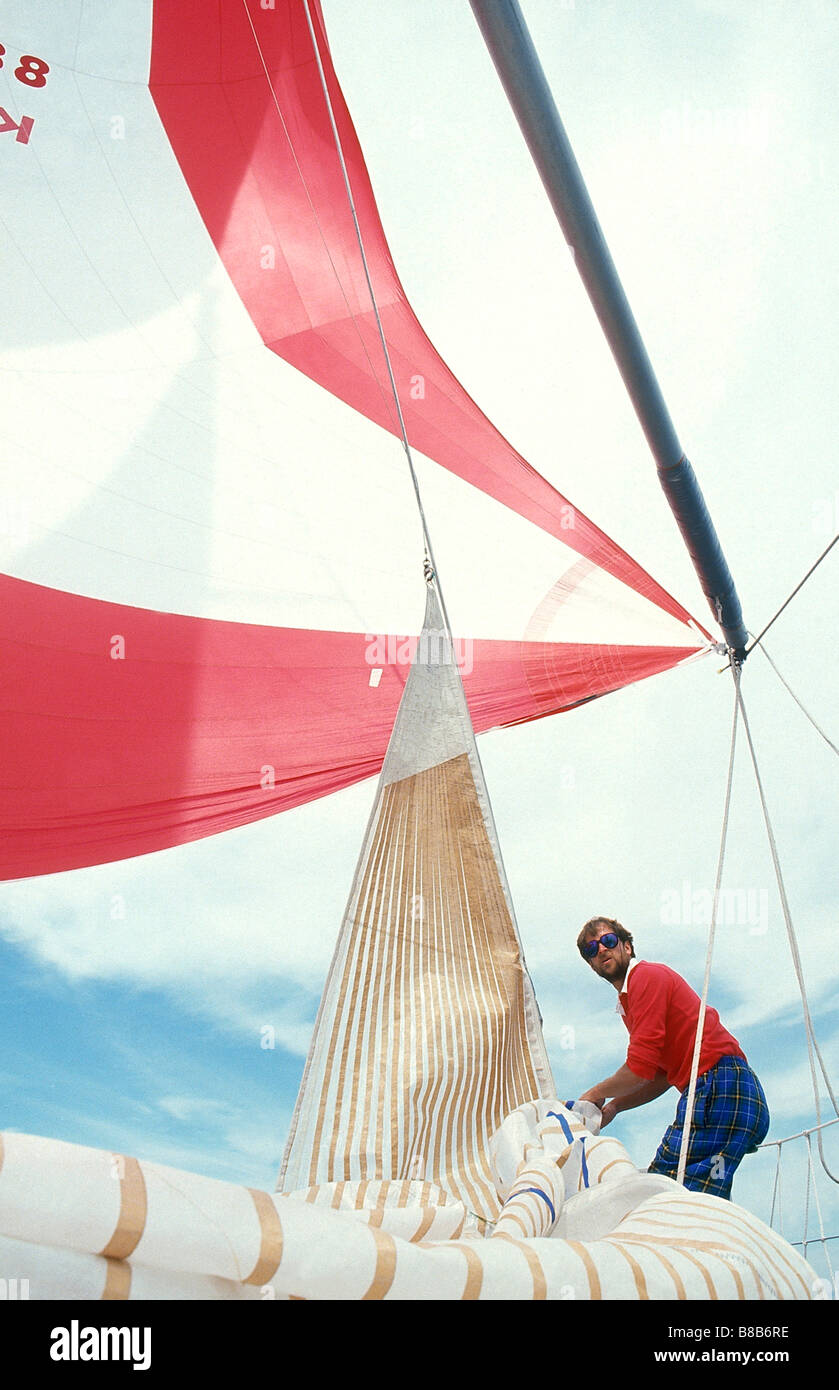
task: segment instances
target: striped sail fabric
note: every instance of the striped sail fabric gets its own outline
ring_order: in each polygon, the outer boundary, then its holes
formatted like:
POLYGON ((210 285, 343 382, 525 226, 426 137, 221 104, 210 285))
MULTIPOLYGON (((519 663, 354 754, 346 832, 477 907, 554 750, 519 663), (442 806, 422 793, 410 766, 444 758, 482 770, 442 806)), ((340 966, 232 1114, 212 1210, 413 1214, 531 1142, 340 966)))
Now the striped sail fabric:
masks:
POLYGON ((510 1110, 553 1089, 537 1007, 524 963, 462 686, 434 587, 429 585, 425 623, 401 701, 314 1034, 280 1178, 283 1191, 332 1181, 400 1178, 435 1182, 481 1217, 493 1218, 499 1205, 488 1153, 489 1139, 510 1110))
MULTIPOLYGON (((103 1151, 12 1132, 0 1135, 0 1277, 11 1285, 26 1271, 26 1288, 17 1294, 32 1299, 141 1300, 145 1298, 228 1300, 284 1299, 587 1300, 803 1300, 823 1296, 823 1282, 785 1239, 735 1203, 682 1189, 665 1177, 637 1172, 619 1141, 591 1134, 587 1140, 590 1188, 578 1193, 569 1150, 583 1138, 575 1129, 572 1143, 557 1138, 558 1115, 575 1125, 574 1114, 553 1099, 526 1106, 516 1117, 515 1134, 528 1136, 517 1150, 508 1128, 504 1162, 521 1175, 552 1162, 557 1221, 550 1231, 508 1233, 501 1219, 486 1240, 467 1224, 458 1236, 463 1208, 447 1202, 436 1208, 433 1225, 423 1232, 424 1184, 369 1185, 367 1211, 347 1210, 342 1200, 356 1201, 359 1194, 326 1189, 290 1198, 103 1151)), ((509 1190, 497 1174, 511 1211, 522 1211, 515 1178, 509 1190)))
POLYGON ((382 1228, 408 1242, 455 1240, 466 1234, 478 1233, 479 1220, 461 1203, 450 1199, 443 1190, 428 1182, 363 1180, 357 1183, 341 1182, 316 1185, 307 1190, 287 1195, 294 1200, 348 1214, 372 1227, 382 1228))

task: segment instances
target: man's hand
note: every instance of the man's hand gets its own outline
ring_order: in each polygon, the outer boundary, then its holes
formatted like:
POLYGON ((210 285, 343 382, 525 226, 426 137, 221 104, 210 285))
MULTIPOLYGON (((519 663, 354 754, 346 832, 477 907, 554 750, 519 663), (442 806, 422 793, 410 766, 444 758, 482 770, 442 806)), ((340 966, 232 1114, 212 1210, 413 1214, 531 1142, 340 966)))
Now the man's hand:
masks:
POLYGON ((619 1111, 620 1107, 615 1099, 608 1102, 601 1089, 593 1088, 579 1097, 578 1101, 588 1101, 594 1103, 601 1111, 601 1119, 600 1128, 601 1132, 607 1126, 619 1111))
POLYGON ((612 1120, 619 1112, 619 1106, 615 1100, 610 1100, 602 1108, 600 1130, 602 1131, 612 1120))

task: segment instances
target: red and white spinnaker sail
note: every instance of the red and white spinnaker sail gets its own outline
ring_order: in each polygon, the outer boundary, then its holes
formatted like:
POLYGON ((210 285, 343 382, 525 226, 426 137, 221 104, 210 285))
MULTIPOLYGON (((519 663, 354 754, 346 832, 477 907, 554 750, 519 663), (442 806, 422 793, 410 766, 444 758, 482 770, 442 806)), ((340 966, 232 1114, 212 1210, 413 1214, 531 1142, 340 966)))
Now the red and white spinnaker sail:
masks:
MULTIPOLYGON (((0 607, 4 735, 1 876, 40 875, 146 853, 267 816, 368 777, 380 768, 422 617, 421 538, 379 339, 303 0, 139 1, 98 6, 66 1, 5 6, 0 34, 0 164, 3 176, 1 377, 4 395, 0 607)), ((362 154, 334 72, 318 4, 311 14, 443 581, 472 720, 477 732, 559 711, 681 662, 705 646, 705 629, 507 444, 448 369, 416 320, 391 261, 362 154)))

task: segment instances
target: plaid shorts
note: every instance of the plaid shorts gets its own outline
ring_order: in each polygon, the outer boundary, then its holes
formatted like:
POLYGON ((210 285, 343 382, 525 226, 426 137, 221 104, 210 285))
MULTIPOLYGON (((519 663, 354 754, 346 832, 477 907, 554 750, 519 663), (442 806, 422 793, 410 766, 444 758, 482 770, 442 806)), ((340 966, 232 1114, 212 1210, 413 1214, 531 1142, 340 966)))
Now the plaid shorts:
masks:
MULTIPOLYGON (((725 1056, 697 1079, 685 1174, 685 1187, 729 1199, 734 1172, 744 1156, 755 1151, 766 1135, 770 1121, 768 1106, 760 1081, 745 1061, 737 1056, 725 1056)), ((668 1126, 648 1171, 661 1173, 675 1179, 677 1175, 688 1090, 687 1086, 680 1096, 673 1125, 668 1126)))

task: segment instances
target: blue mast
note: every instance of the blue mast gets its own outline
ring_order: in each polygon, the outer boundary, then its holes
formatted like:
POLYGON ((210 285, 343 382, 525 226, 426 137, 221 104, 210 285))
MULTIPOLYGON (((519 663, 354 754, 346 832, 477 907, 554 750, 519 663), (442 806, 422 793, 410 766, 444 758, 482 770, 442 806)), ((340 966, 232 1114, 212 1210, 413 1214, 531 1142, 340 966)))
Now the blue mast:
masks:
POLYGON ((658 475, 715 618, 723 632, 734 661, 743 662, 748 638, 734 582, 695 474, 681 446, 658 383, 517 0, 469 0, 474 13, 565 236, 574 253, 575 262, 615 358, 656 463, 658 475))

